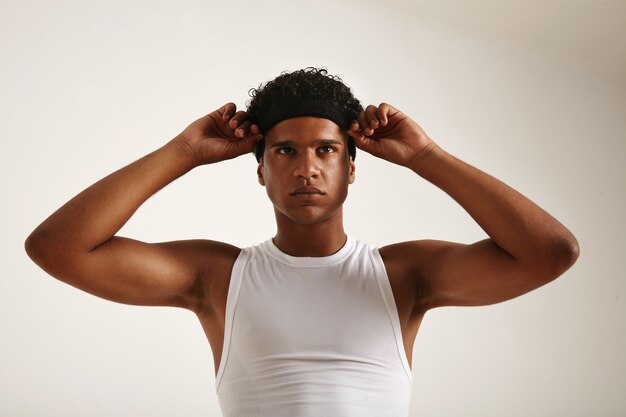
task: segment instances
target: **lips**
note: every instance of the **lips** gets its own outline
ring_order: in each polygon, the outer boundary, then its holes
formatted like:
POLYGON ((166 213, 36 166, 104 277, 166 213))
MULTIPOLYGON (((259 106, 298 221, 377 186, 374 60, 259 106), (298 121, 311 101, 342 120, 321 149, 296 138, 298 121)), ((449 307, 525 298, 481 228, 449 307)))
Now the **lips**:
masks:
POLYGON ((301 187, 297 189, 290 194, 295 195, 323 195, 326 194, 319 189, 315 187, 311 186, 304 186, 306 187, 301 187))
POLYGON ((321 199, 326 193, 317 188, 318 187, 309 186, 298 188, 291 193, 291 196, 303 202, 309 204, 318 199, 321 199))

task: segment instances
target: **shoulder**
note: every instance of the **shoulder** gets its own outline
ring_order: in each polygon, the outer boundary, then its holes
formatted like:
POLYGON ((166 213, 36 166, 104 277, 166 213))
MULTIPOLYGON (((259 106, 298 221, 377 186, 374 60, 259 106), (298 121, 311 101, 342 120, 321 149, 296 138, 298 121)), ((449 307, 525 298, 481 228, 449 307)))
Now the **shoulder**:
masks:
POLYGON ((186 259, 190 266, 196 266, 198 271, 207 266, 207 261, 222 263, 230 263, 235 261, 242 249, 233 245, 217 241, 201 239, 194 239, 192 240, 184 240, 156 243, 155 245, 164 249, 173 254, 186 259))
POLYGON ((378 250, 383 261, 388 278, 394 292, 397 304, 402 304, 403 298, 406 305, 410 304, 412 310, 418 307, 423 296, 423 281, 419 272, 419 260, 424 257, 425 246, 424 241, 412 241, 396 243, 378 248, 378 250))
POLYGON ((181 261, 196 278, 189 295, 192 301, 188 307, 192 310, 205 309, 207 305, 212 304, 216 291, 228 282, 234 264, 242 251, 239 247, 223 242, 201 239, 194 239, 159 243, 155 244, 164 249, 181 261))
POLYGON ((431 256, 453 243, 433 240, 415 240, 410 241, 395 243, 380 248, 379 251, 386 265, 402 268, 411 268, 417 273, 421 267, 433 259, 431 256))
POLYGON ((461 246, 457 243, 433 240, 416 240, 391 244, 378 249, 392 285, 401 285, 415 295, 415 308, 429 309, 430 279, 431 271, 435 265, 441 262, 442 254, 454 247, 461 246))

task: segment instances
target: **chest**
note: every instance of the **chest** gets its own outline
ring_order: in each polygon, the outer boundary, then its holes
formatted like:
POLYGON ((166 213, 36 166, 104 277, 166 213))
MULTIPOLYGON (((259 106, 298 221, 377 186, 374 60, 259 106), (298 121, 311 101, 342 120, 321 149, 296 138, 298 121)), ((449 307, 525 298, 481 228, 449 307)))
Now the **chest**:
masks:
POLYGON ((257 355, 271 355, 281 352, 316 352, 331 351, 335 354, 362 355, 367 351, 385 350, 385 344, 395 347, 394 329, 390 324, 390 310, 376 276, 357 274, 350 275, 338 268, 307 268, 303 270, 292 271, 287 275, 273 275, 263 274, 246 276, 237 295, 232 339, 242 346, 251 346, 257 355))

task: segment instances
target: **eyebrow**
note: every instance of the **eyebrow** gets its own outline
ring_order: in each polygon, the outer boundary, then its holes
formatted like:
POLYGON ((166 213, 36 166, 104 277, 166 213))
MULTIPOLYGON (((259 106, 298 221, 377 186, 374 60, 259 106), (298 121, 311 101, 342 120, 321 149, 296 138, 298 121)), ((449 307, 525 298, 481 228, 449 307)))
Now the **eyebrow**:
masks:
MULTIPOLYGON (((334 139, 317 139, 314 143, 319 146, 338 145, 344 145, 341 141, 334 139)), ((284 140, 282 141, 278 141, 274 143, 270 146, 271 148, 278 147, 295 147, 296 142, 292 140, 284 140)))

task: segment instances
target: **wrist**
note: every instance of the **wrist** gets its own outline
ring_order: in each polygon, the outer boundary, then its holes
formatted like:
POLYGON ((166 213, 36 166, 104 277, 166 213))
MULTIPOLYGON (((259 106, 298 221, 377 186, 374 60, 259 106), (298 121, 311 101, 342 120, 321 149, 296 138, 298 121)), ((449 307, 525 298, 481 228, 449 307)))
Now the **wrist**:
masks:
POLYGON ((185 139, 180 135, 178 135, 169 142, 164 145, 162 149, 170 153, 175 161, 188 171, 202 164, 199 160, 198 155, 185 139))
POLYGON ((444 156, 446 152, 438 146, 435 142, 432 141, 425 146, 411 159, 407 165, 407 167, 419 175, 425 177, 432 166, 437 160, 444 156))

